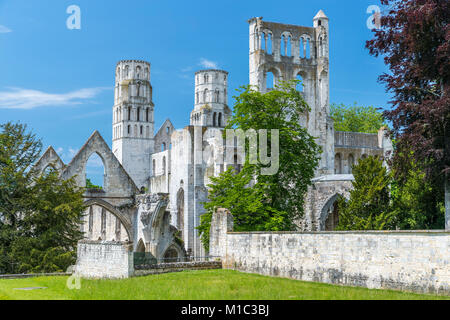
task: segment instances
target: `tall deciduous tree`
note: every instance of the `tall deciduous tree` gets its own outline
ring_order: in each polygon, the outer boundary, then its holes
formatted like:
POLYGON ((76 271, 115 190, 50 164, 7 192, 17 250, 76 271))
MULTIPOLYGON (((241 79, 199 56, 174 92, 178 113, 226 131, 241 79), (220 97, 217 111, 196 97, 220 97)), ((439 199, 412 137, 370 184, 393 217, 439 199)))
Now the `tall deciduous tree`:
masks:
MULTIPOLYGON (((268 131, 267 140, 271 140, 270 129, 279 129, 279 170, 273 174, 267 175, 262 174, 262 168, 268 167, 260 162, 256 164, 250 164, 247 158, 241 173, 236 175, 228 171, 213 180, 208 197, 210 204, 204 204, 207 212, 203 218, 199 229, 205 236, 209 229, 210 218, 215 207, 224 207, 230 209, 236 220, 235 226, 236 230, 291 230, 295 228, 294 221, 303 216, 303 207, 305 195, 313 177, 319 161, 320 147, 316 144, 315 140, 300 123, 301 117, 309 108, 303 98, 302 94, 296 90, 296 84, 300 81, 294 80, 278 84, 275 89, 263 94, 250 86, 242 87, 240 95, 236 97, 236 102, 232 116, 228 123, 227 128, 242 129, 243 131, 264 129, 268 131)), ((204 244, 207 245, 208 237, 204 237, 204 244)), ((272 151, 268 142, 268 155, 272 151)))
POLYGON ((450 21, 450 2, 446 0, 380 0, 383 5, 389 6, 388 13, 381 18, 381 30, 374 30, 375 38, 367 42, 366 46, 374 56, 382 55, 391 72, 380 76, 380 81, 386 84, 387 89, 393 93, 392 110, 385 113, 386 118, 392 121, 394 134, 397 142, 393 163, 400 173, 402 167, 409 168, 403 162, 405 157, 397 156, 412 151, 415 158, 425 169, 427 180, 435 184, 439 184, 442 191, 445 185, 446 227, 450 229, 450 184, 449 180, 450 162, 450 21))

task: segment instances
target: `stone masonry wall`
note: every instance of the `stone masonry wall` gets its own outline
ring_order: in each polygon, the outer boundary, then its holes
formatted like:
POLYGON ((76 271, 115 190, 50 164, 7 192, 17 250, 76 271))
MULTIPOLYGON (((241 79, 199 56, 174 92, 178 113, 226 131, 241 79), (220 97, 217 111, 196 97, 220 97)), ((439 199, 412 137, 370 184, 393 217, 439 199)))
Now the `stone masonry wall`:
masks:
POLYGON ((241 233, 229 232, 231 215, 227 211, 218 210, 213 218, 211 230, 210 252, 221 254, 224 268, 268 275, 286 277, 300 280, 376 288, 397 289, 428 293, 436 293, 450 295, 450 232, 440 231, 407 231, 329 232, 251 232, 241 233))
POLYGON ((92 241, 88 240, 83 240, 78 242, 77 257, 77 262, 75 268, 75 274, 84 278, 109 278, 113 279, 118 278, 127 278, 133 276, 134 267, 133 265, 132 248, 129 242, 92 241))

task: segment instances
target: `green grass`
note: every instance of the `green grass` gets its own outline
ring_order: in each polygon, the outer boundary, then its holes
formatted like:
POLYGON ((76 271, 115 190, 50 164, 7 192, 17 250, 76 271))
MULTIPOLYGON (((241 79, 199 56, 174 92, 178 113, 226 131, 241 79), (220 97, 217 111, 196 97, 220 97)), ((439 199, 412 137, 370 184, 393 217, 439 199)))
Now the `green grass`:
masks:
POLYGON ((66 299, 84 299, 89 300, 112 299, 173 299, 206 300, 211 299, 226 300, 255 299, 282 300, 299 299, 410 299, 450 299, 450 297, 431 295, 425 295, 389 290, 380 290, 332 285, 250 274, 229 270, 206 270, 202 271, 188 271, 155 275, 119 280, 81 280, 81 290, 70 290, 66 287, 67 277, 45 277, 21 279, 0 280, 0 299, 18 299, 22 300, 35 299, 53 300, 66 299), (46 289, 27 291, 14 289, 26 287, 48 287, 46 289))

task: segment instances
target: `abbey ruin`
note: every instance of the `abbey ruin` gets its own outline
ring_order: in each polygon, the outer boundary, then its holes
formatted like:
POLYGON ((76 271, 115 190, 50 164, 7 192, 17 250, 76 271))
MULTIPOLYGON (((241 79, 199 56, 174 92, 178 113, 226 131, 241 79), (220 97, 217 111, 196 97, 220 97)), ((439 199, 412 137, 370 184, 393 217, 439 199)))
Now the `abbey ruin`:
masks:
MULTIPOLYGON (((200 157, 207 149, 217 154, 223 152, 222 144, 218 145, 216 138, 223 130, 232 112, 228 104, 228 72, 223 70, 199 70, 195 74, 194 106, 189 115, 190 125, 177 130, 168 119, 155 133, 153 93, 151 82, 150 62, 136 60, 122 60, 115 66, 115 88, 112 124, 113 139, 111 149, 98 131, 94 132, 70 162, 66 165, 50 146, 36 165, 43 171, 50 165, 60 171, 62 178, 74 177, 80 187, 86 187, 86 164, 91 155, 95 153, 102 159, 105 170, 103 189, 88 189, 84 196, 87 208, 84 222, 81 228, 84 232, 86 240, 99 241, 130 241, 134 252, 150 252, 157 258, 183 257, 187 254, 195 256, 206 256, 196 229, 204 212, 202 202, 207 200, 209 178, 220 174, 230 166, 238 166, 241 159, 225 157, 223 162, 200 157)), ((312 110, 303 116, 302 123, 317 140, 323 151, 313 184, 308 192, 304 219, 298 222, 299 231, 333 230, 336 225, 337 215, 334 205, 338 194, 348 196, 353 178, 350 167, 360 159, 370 155, 385 156, 392 150, 392 144, 383 129, 374 134, 335 131, 329 108, 329 20, 323 11, 319 11, 310 27, 268 22, 259 17, 249 19, 249 83, 262 92, 268 92, 279 80, 302 79, 304 86, 299 89, 312 110), (271 73, 274 83, 267 83, 271 73)))

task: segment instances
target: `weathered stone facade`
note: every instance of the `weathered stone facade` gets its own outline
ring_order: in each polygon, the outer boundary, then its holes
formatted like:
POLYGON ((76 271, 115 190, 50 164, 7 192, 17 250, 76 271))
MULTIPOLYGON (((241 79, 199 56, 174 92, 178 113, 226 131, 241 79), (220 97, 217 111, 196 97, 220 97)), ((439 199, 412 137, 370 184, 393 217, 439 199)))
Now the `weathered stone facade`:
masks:
POLYGON ((219 209, 213 216, 210 234, 211 234, 210 249, 211 253, 222 257, 223 267, 253 273, 291 278, 300 280, 376 288, 407 290, 426 293, 450 294, 450 231, 383 231, 347 232, 232 232, 232 216, 226 209, 219 209))

